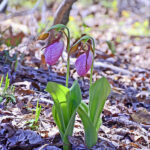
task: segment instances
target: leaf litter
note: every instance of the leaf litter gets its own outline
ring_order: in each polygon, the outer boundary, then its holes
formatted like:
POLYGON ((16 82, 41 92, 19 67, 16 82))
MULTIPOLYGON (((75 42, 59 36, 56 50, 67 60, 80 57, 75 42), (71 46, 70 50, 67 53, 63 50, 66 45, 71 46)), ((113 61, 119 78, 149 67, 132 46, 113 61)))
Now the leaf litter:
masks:
MULTIPOLYGON (((72 15, 83 32, 85 29, 81 26, 84 24, 91 29, 90 32, 96 40, 96 59, 93 79, 95 80, 103 76, 107 77, 112 87, 111 93, 105 105, 102 116, 103 124, 99 130, 98 142, 92 149, 118 149, 122 150, 127 149, 150 149, 150 87, 149 52, 149 37, 135 36, 131 36, 122 30, 124 28, 133 25, 129 23, 129 18, 121 17, 119 20, 111 9, 106 16, 106 9, 100 5, 92 5, 89 7, 83 7, 78 4, 80 7, 80 13, 74 7, 71 14, 72 15), (113 41, 116 49, 113 55, 106 42, 106 41, 113 41), (121 22, 125 20, 124 26, 120 26, 118 22, 121 22)), ((30 34, 20 29, 20 33, 5 33, 5 37, 13 39, 8 44, 4 43, 1 45, 0 58, 0 76, 8 73, 11 84, 15 85, 15 90, 16 104, 9 104, 5 106, 0 105, 0 148, 5 149, 14 149, 18 148, 23 149, 57 149, 62 148, 62 144, 58 130, 53 120, 51 110, 53 103, 52 99, 44 90, 48 81, 53 81, 65 85, 65 74, 66 70, 65 61, 66 61, 64 52, 64 59, 61 58, 58 64, 50 68, 41 63, 41 50, 42 46, 36 40, 38 36, 35 31, 37 31, 37 26, 31 26, 34 22, 38 24, 37 14, 32 15, 32 17, 26 16, 24 18, 24 23, 20 17, 11 20, 7 25, 11 27, 11 23, 21 24, 30 31, 30 34), (42 108, 39 120, 38 129, 32 132, 27 122, 35 118, 35 113, 36 103, 38 100, 42 108), (13 40, 21 37, 21 40, 16 44, 13 40), (15 71, 15 64, 17 58, 18 60, 18 65, 15 71), (29 25, 25 21, 31 21, 29 25), (19 57, 15 56, 17 52, 19 57)), ((77 128, 74 132, 74 136, 69 138, 69 140, 72 145, 72 149, 86 149, 83 139, 84 134, 83 130, 83 126, 78 116, 77 115, 75 125, 77 128)), ((82 90, 84 102, 88 103, 89 74, 88 73, 84 79, 79 79, 74 67, 75 58, 71 58, 71 77, 69 81, 69 87, 73 82, 73 80, 78 79, 82 90)), ((1 25, 4 30, 6 23, 1 22, 1 25)), ((12 26, 12 32, 14 32, 14 26, 12 26)), ((134 20, 135 16, 130 16, 134 20)), ((38 17, 41 15, 39 12, 38 17)))

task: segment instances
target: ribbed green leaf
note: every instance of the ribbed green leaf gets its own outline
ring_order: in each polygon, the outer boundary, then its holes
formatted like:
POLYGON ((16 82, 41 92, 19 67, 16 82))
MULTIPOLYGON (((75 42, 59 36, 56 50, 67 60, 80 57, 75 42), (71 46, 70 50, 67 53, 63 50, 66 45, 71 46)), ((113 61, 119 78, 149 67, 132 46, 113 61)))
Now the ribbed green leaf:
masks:
POLYGON ((55 105, 53 105, 52 110, 52 114, 55 122, 60 132, 61 137, 65 136, 64 135, 64 131, 65 132, 62 126, 62 122, 61 124, 60 119, 58 116, 58 113, 55 107, 55 105))
POLYGON ((82 97, 80 87, 77 81, 74 81, 74 82, 71 88, 70 87, 70 91, 67 96, 67 107, 68 109, 67 108, 69 117, 70 118, 81 102, 82 97))
POLYGON ((75 81, 70 89, 67 88, 59 84, 52 82, 50 82, 47 84, 46 91, 49 92, 54 100, 54 105, 52 109, 53 116, 57 126, 58 126, 62 139, 64 143, 64 147, 63 145, 64 150, 65 150, 69 149, 69 145, 68 136, 72 136, 73 129, 74 127, 75 117, 77 109, 81 102, 82 97, 81 95, 81 91, 79 85, 77 81, 75 81))
POLYGON ((69 143, 70 145, 68 138, 68 136, 72 136, 74 125, 75 120, 76 110, 75 110, 70 119, 67 127, 65 131, 65 133, 63 137, 64 147, 63 145, 63 150, 68 149, 69 143))
POLYGON ((66 87, 60 84, 53 82, 48 82, 46 89, 46 91, 50 93, 54 100, 54 102, 56 98, 58 100, 57 103, 59 100, 60 104, 62 102, 66 102, 66 97, 69 91, 70 90, 66 87))
POLYGON ((48 82, 46 89, 46 91, 50 93, 54 101, 55 107, 57 108, 55 108, 58 114, 60 121, 62 125, 62 131, 65 132, 65 130, 69 121, 69 119, 67 111, 67 96, 69 92, 69 89, 62 85, 58 84, 54 82, 48 82))
POLYGON ((78 109, 78 113, 82 121, 84 126, 85 136, 85 142, 87 147, 90 148, 94 146, 96 144, 97 140, 97 133, 96 128, 93 124, 90 118, 89 117, 87 111, 86 113, 88 106, 84 103, 82 102, 79 107, 78 109))
POLYGON ((65 111, 68 111, 69 119, 70 119, 68 123, 68 125, 65 132, 63 139, 64 143, 65 144, 63 148, 66 149, 66 147, 67 147, 69 143, 68 138, 68 136, 72 136, 74 126, 76 111, 77 113, 77 109, 81 102, 81 98, 82 99, 80 87, 77 81, 74 81, 74 82, 67 96, 67 110, 65 111))
POLYGON ((82 101, 81 104, 82 109, 88 114, 89 108, 87 104, 82 101))
POLYGON ((97 121, 95 128, 96 126, 96 132, 98 133, 100 127, 102 123, 102 121, 100 117, 97 121))
POLYGON ((90 88, 90 94, 89 92, 90 96, 89 107, 89 112, 90 118, 94 126, 97 126, 97 124, 99 121, 100 115, 103 109, 106 99, 108 96, 111 90, 109 83, 106 78, 102 77, 102 78, 96 81, 90 88))

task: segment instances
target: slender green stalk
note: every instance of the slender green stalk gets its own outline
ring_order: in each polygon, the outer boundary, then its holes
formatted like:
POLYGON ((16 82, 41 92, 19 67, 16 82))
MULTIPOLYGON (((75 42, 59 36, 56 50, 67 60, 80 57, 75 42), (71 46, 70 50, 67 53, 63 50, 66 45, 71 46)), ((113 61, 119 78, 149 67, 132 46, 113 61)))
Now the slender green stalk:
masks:
POLYGON ((67 32, 68 30, 68 34, 67 41, 68 39, 67 50, 67 56, 68 54, 67 59, 67 68, 66 81, 66 87, 68 87, 69 76, 70 68, 70 57, 69 53, 70 49, 70 33, 68 28, 66 26, 67 32))
POLYGON ((66 81, 66 87, 68 87, 69 76, 70 66, 70 58, 68 53, 67 64, 67 68, 66 81))
POLYGON ((90 88, 92 85, 92 80, 93 72, 94 64, 95 50, 95 43, 93 38, 91 37, 92 42, 93 46, 93 57, 91 69, 90 76, 90 88))
POLYGON ((92 84, 93 69, 94 67, 94 55, 93 57, 91 69, 90 76, 90 88, 92 84))

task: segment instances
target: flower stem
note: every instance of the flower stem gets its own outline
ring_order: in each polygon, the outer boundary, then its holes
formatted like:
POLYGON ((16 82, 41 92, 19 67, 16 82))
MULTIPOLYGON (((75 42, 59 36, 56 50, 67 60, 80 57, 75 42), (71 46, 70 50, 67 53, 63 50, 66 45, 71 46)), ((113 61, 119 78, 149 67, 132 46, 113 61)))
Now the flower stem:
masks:
POLYGON ((90 88, 92 84, 92 82, 93 71, 94 63, 94 55, 93 57, 91 69, 90 76, 90 88))
POLYGON ((69 76, 70 64, 69 54, 68 53, 67 64, 67 68, 66 81, 66 87, 68 87, 69 76))
POLYGON ((95 43, 93 38, 91 36, 91 38, 93 45, 93 57, 91 69, 90 76, 90 88, 92 85, 92 80, 93 72, 94 64, 95 50, 95 43))
POLYGON ((69 76, 70 68, 70 57, 69 53, 70 49, 70 33, 68 28, 66 27, 68 33, 67 42, 68 42, 67 45, 67 56, 68 54, 67 59, 67 68, 66 81, 66 87, 68 87, 69 76))

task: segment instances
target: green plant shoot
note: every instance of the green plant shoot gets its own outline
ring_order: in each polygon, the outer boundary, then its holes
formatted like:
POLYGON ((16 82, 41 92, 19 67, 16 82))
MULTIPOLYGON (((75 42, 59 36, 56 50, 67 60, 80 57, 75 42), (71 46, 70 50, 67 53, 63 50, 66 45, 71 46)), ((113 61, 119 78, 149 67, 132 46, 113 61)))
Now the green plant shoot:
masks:
MULTIPOLYGON (((100 118, 105 102, 111 90, 109 83, 106 78, 103 77, 92 84, 92 77, 94 65, 95 45, 94 39, 90 36, 86 35, 84 35, 80 38, 73 44, 71 48, 70 47, 70 34, 69 30, 66 26, 61 24, 58 24, 53 26, 46 32, 48 32, 53 29, 57 30, 55 31, 60 31, 66 35, 67 39, 67 50, 68 56, 67 63, 66 86, 66 87, 62 85, 52 82, 48 82, 46 89, 47 93, 48 91, 52 97, 54 101, 54 106, 53 104, 52 111, 53 117, 58 128, 63 142, 63 149, 66 150, 72 149, 68 139, 68 136, 72 136, 73 131, 76 113, 77 111, 82 121, 84 126, 85 136, 85 142, 87 147, 90 148, 94 146, 96 144, 98 136, 98 132, 99 128, 102 123, 102 121, 100 118), (77 59, 75 64, 77 73, 81 76, 84 76, 91 67, 90 80, 90 87, 89 94, 90 96, 89 105, 88 105, 83 102, 81 102, 82 97, 81 92, 81 90, 77 81, 75 81, 70 89, 68 87, 69 72, 70 60, 70 55, 79 50, 79 46, 84 52, 84 53, 80 55, 77 59), (87 48, 88 49, 84 49, 83 45, 81 44, 86 44, 87 48), (62 28, 67 30, 67 35, 63 30, 62 32, 62 28)), ((46 61, 50 64, 50 60, 46 61)), ((47 57, 48 53, 47 55, 44 55, 47 57)))
POLYGON ((54 106, 53 104, 52 112, 55 122, 59 129, 62 140, 64 144, 63 147, 64 150, 69 150, 70 148, 70 144, 68 140, 68 136, 72 136, 73 128, 74 128, 75 116, 78 108, 81 102, 82 97, 81 96, 81 91, 79 85, 77 81, 75 81, 70 89, 62 85, 52 82, 48 82, 46 89, 46 91, 50 93, 54 101, 54 106))
POLYGON ((83 102, 81 104, 78 109, 78 113, 82 121, 84 126, 85 136, 85 142, 88 148, 89 148, 93 147, 96 143, 97 141, 98 131, 100 126, 102 122, 102 121, 100 118, 100 116, 102 112, 105 102, 111 90, 109 83, 106 78, 103 77, 95 82, 90 88, 89 96, 90 94, 89 106, 83 102))
POLYGON ((5 79, 4 88, 2 85, 4 80, 4 76, 1 77, 0 84, 0 104, 5 98, 6 100, 5 105, 6 105, 10 102, 15 103, 16 101, 16 99, 14 95, 15 86, 11 85, 10 87, 10 80, 8 76, 8 72, 5 79))
POLYGON ((28 122, 26 122, 30 124, 30 128, 33 130, 36 130, 38 127, 38 123, 41 111, 41 104, 39 107, 39 101, 37 101, 36 109, 35 114, 35 118, 28 122))

